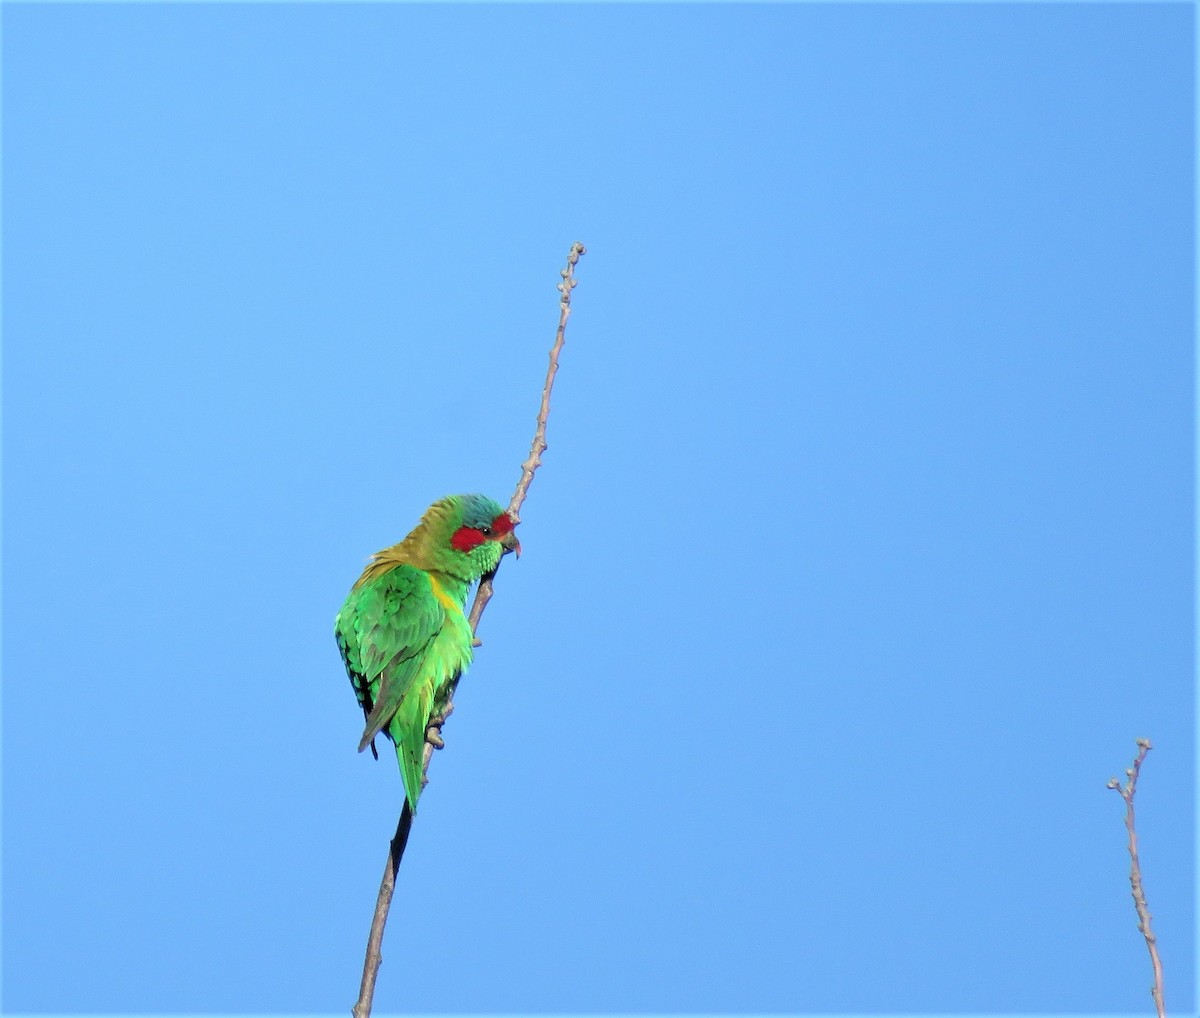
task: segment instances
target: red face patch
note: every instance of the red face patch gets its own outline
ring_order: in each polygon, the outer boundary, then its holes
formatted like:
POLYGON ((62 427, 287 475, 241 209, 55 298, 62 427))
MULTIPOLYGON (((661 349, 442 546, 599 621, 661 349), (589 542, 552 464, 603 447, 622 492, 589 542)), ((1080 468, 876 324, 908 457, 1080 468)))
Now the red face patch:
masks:
POLYGON ((493 521, 491 526, 493 538, 499 539, 509 533, 514 529, 514 525, 510 516, 506 513, 500 513, 493 521))
POLYGON ((499 540, 514 530, 514 525, 510 516, 506 513, 500 513, 487 528, 480 529, 464 526, 457 529, 451 537, 451 548, 461 552, 469 552, 488 540, 499 540))
POLYGON ((486 541, 487 537, 479 530, 474 528, 464 526, 457 529, 451 537, 451 545, 453 549, 462 552, 469 552, 486 541))

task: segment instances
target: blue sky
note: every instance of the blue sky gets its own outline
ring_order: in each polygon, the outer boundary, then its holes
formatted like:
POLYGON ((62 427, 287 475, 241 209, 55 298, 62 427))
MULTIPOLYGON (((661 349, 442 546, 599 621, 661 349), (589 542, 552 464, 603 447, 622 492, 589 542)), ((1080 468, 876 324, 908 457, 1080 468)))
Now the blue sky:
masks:
POLYGON ((1149 968, 1129 900, 1121 801, 1103 786, 1152 737, 1138 804, 1145 874, 1175 1014, 1194 1008, 1193 6, 1188 4, 596 6, 19 5, 3 5, 4 394, 3 1005, 7 1012, 338 1012, 353 1003, 378 876, 403 792, 395 764, 354 753, 362 722, 332 640, 332 617, 369 553, 402 537, 433 498, 477 489, 507 501, 526 452, 555 321, 557 273, 573 240, 587 244, 550 424, 550 448, 524 511, 522 560, 505 564, 403 864, 376 1001, 380 1012, 1149 1012, 1149 968))

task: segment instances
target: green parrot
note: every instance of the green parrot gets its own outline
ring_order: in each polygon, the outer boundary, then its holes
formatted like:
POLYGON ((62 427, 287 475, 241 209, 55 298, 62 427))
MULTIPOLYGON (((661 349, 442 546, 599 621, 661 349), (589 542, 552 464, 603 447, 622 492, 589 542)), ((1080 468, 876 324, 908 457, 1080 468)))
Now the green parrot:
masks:
POLYGON ((367 722, 358 748, 361 753, 369 744, 377 759, 374 737, 382 731, 394 742, 408 804, 414 816, 422 787, 424 746, 430 724, 442 721, 454 684, 473 658, 473 634, 463 610, 469 585, 495 569, 507 551, 521 552, 513 518, 494 500, 479 494, 450 496, 434 503, 406 539, 373 555, 335 618, 335 635, 345 667, 367 722))

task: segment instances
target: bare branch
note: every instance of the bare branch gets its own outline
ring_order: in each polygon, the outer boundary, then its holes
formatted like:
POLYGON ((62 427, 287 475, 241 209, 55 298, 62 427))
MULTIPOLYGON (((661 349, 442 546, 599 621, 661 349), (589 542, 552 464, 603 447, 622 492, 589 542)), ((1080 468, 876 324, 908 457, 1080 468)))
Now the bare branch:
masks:
MULTIPOLYGON (((541 457, 548 447, 546 440, 546 425, 550 407, 550 397, 558 366, 559 356, 564 343, 566 324, 571 312, 571 293, 576 284, 573 273, 578 260, 587 250, 577 241, 571 248, 566 267, 559 272, 563 280, 556 286, 560 293, 560 316, 554 344, 549 352, 549 363, 529 456, 521 466, 521 475, 507 510, 517 519, 536 471, 541 464, 541 457)), ((477 629, 479 621, 493 591, 494 573, 481 579, 468 619, 474 633, 477 629)), ((426 747, 426 766, 431 751, 426 747)))
POLYGON ((1151 926, 1151 917, 1143 887, 1138 850, 1134 804, 1137 782, 1143 761, 1152 747, 1150 740, 1140 737, 1136 742, 1138 753, 1131 767, 1125 770, 1127 781, 1123 787, 1117 778, 1110 779, 1106 786, 1120 794, 1126 805, 1125 824, 1128 834, 1128 850, 1131 860, 1130 880, 1131 891, 1139 921, 1138 928, 1146 942, 1152 965, 1154 980, 1151 992, 1156 1007, 1158 1018, 1165 1018, 1165 1005, 1163 988, 1163 969, 1158 953, 1156 939, 1151 926))
MULTIPOLYGON (((556 287, 560 292, 560 316, 554 344, 550 351, 548 368, 529 457, 521 466, 521 475, 509 505, 509 512, 519 521, 519 513, 547 445, 545 436, 551 393, 570 312, 571 293, 576 284, 573 273, 579 259, 587 250, 577 241, 571 248, 566 266, 560 273, 562 280, 556 287)), ((379 890, 367 946, 359 997, 352 1010, 353 1018, 366 1018, 370 1015, 378 970, 382 961, 381 944, 394 890, 396 876, 411 829, 412 815, 406 798, 392 842, 379 890)), ((468 618, 473 635, 493 592, 494 571, 481 579, 468 618)), ((454 709, 451 701, 443 717, 430 726, 424 750, 424 768, 427 773, 436 742, 440 742, 440 726, 454 709)), ((456 683, 447 696, 451 700, 456 689, 456 683)))
POLYGON ((369 1018, 378 970, 382 960, 381 949, 383 935, 394 890, 396 873, 406 845, 411 828, 412 816, 406 797, 396 831, 390 845, 389 854, 377 898, 376 908, 370 930, 359 996, 352 1010, 353 1018, 369 1018))

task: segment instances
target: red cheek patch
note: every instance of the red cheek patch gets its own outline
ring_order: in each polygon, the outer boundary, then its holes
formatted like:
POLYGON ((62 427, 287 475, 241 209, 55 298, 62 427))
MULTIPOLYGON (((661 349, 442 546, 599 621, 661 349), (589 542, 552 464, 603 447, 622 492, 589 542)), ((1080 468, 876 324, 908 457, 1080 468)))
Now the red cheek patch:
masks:
POLYGON ((461 552, 468 552, 485 542, 486 539, 479 529, 464 526, 457 529, 451 537, 451 547, 461 552))

